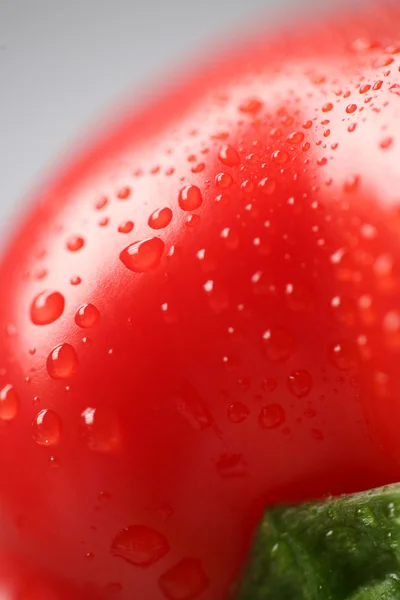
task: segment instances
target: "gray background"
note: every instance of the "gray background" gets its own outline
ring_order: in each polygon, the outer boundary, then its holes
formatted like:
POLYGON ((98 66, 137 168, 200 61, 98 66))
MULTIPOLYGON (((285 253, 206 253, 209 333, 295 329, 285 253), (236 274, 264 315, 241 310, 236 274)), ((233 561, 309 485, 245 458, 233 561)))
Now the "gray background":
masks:
POLYGON ((0 0, 0 230, 5 232, 15 205, 54 161, 58 159, 72 141, 89 129, 110 106, 118 105, 119 99, 137 95, 154 86, 193 54, 200 53, 208 46, 208 39, 214 44, 227 38, 232 31, 240 35, 254 19, 265 22, 266 27, 274 28, 282 17, 294 19, 296 15, 313 13, 309 6, 321 4, 315 0, 0 0))

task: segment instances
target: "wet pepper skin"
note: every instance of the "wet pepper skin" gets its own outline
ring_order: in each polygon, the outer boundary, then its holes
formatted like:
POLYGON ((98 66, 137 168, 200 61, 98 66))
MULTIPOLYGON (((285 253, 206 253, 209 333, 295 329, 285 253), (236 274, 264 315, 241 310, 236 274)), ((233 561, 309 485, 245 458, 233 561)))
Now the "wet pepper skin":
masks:
POLYGON ((2 257, 0 307, 0 465, 1 547, 26 561, 46 581, 50 576, 75 586, 74 597, 157 600, 226 599, 241 569, 256 521, 268 502, 294 501, 366 488, 400 479, 400 375, 400 72, 400 7, 377 4, 359 14, 310 25, 308 31, 287 31, 273 39, 263 37, 200 68, 169 92, 130 114, 86 149, 37 191, 32 212, 24 219, 2 257))

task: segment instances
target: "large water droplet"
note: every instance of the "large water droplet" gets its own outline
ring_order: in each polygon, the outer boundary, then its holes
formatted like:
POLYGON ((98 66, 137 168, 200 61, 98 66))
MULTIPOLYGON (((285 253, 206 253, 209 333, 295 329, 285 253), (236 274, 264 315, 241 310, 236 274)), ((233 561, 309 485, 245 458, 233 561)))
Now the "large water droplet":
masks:
POLYGON ((31 304, 30 315, 32 322, 36 325, 46 325, 54 322, 62 315, 65 305, 65 300, 63 295, 59 292, 46 290, 36 296, 31 304))
POLYGON ((170 548, 167 540, 164 535, 149 527, 141 525, 134 525, 121 530, 114 539, 111 546, 111 553, 115 556, 121 558, 134 565, 142 567, 147 567, 154 564, 169 552, 170 548))
POLYGON ((121 446, 121 437, 120 424, 117 416, 112 410, 103 408, 94 408, 88 407, 83 412, 81 416, 84 427, 84 434, 89 448, 94 451, 99 452, 113 452, 119 450, 121 446))
POLYGON ((228 166, 232 167, 236 166, 240 164, 240 157, 238 153, 235 148, 230 145, 223 145, 220 150, 218 156, 222 163, 228 166))
POLYGON ((61 433, 61 421, 58 415, 51 410, 44 409, 39 412, 34 419, 32 425, 32 437, 38 444, 46 446, 53 446, 59 444, 61 433))
POLYGON ((259 422, 260 426, 264 429, 273 429, 277 428, 283 424, 286 419, 286 415, 285 411, 281 405, 275 404, 271 404, 263 407, 259 415, 259 422))
POLYGON ((267 329, 263 335, 263 346, 266 356, 270 360, 280 362, 288 360, 294 353, 295 346, 293 337, 286 331, 282 329, 267 329))
POLYGON ((8 421, 13 420, 16 416, 18 411, 19 399, 18 395, 15 389, 12 385, 8 384, 1 389, 0 394, 0 420, 8 421))
POLYGON ((172 219, 173 215, 172 211, 169 207, 165 207, 160 209, 155 210, 150 216, 148 220, 149 226, 154 229, 162 229, 169 225, 172 219))
POLYGON ((197 186, 193 185, 188 185, 181 190, 179 194, 179 198, 178 202, 181 209, 187 211, 191 211, 196 209, 200 207, 203 201, 202 195, 200 190, 197 186))
POLYGON ((160 239, 156 237, 153 237, 131 244, 120 253, 120 259, 129 270, 136 272, 146 272, 155 268, 159 265, 164 249, 164 242, 160 239))
POLYGON ((98 322, 100 318, 100 314, 97 308, 93 304, 89 303, 81 306, 78 310, 75 315, 75 321, 78 326, 82 328, 90 328, 94 326, 98 322))
POLYGON ((311 389, 313 384, 311 375, 308 371, 302 370, 297 370, 292 373, 288 378, 288 387, 291 393, 296 397, 301 398, 307 396, 311 389))
POLYGON ((74 375, 78 367, 78 358, 75 349, 69 343, 64 343, 55 347, 48 356, 47 361, 47 370, 51 378, 59 380, 66 379, 74 375))
POLYGON ((229 406, 228 411, 228 416, 229 420, 233 423, 240 423, 244 421, 249 415, 249 410, 247 406, 240 402, 235 402, 229 406))

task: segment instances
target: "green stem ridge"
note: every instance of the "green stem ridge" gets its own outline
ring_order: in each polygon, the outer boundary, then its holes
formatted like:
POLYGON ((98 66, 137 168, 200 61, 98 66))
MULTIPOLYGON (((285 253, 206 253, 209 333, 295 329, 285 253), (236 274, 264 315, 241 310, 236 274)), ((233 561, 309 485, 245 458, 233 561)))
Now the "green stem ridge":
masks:
POLYGON ((352 495, 340 497, 320 502, 313 502, 293 507, 274 507, 267 510, 256 534, 249 562, 238 590, 235 600, 400 600, 400 483, 352 495))

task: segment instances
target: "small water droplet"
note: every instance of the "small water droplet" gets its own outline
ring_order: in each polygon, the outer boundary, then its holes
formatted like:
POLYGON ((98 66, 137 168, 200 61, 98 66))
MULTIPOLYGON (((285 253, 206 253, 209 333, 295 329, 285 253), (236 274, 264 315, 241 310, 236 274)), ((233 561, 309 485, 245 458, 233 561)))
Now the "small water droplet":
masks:
POLYGON ((342 341, 332 345, 329 352, 329 357, 332 364, 337 368, 341 370, 348 370, 355 367, 357 363, 357 353, 355 345, 349 341, 342 341))
POLYGON ((215 271, 217 269, 217 265, 216 261, 208 249, 200 249, 196 254, 197 259, 200 261, 200 265, 204 273, 215 271))
POLYGON ((89 561, 93 561, 95 557, 94 553, 90 552, 88 552, 85 554, 85 558, 89 561))
POLYGON ((304 370, 297 370, 292 373, 288 378, 288 387, 291 393, 298 398, 302 398, 308 395, 311 390, 313 383, 312 378, 309 372, 304 370))
POLYGON ((125 187, 120 188, 117 193, 116 195, 118 199, 124 200, 128 199, 131 193, 131 188, 127 186, 123 186, 125 187))
POLYGON ((269 393, 273 392, 276 388, 277 387, 277 383, 276 379, 269 377, 270 378, 265 378, 262 383, 262 387, 265 392, 269 393))
POLYGON ((100 210, 106 207, 108 203, 108 198, 104 196, 102 196, 96 200, 95 204, 95 208, 96 210, 100 210))
POLYGON ((294 132, 290 134, 287 139, 292 144, 297 144, 301 143, 304 139, 304 133, 300 132, 294 132))
POLYGON ((218 314, 219 314, 228 309, 229 305, 229 301, 227 293, 225 289, 220 286, 216 285, 214 281, 209 280, 204 284, 203 288, 208 298, 209 304, 211 309, 218 314))
POLYGON ((221 238, 225 241, 225 245, 228 249, 233 250, 237 249, 239 245, 239 237, 236 231, 233 230, 227 227, 228 228, 224 228, 221 232, 221 238))
POLYGON ((69 251, 74 252, 78 251, 83 247, 85 242, 84 238, 78 235, 73 235, 68 239, 67 244, 67 248, 69 251))
POLYGON ((47 370, 51 378, 61 380, 66 379, 74 375, 78 367, 78 358, 75 349, 69 343, 64 343, 55 347, 48 356, 47 361, 47 370))
POLYGON ((221 189, 225 189, 229 187, 233 184, 233 180, 232 176, 228 173, 223 173, 223 172, 216 175, 215 180, 216 186, 221 189))
POLYGON ((283 150, 277 150, 273 152, 271 156, 273 161, 277 164, 281 165, 285 164, 288 160, 289 156, 287 152, 283 150))
POLYGON ((262 408, 258 418, 260 426, 264 429, 273 429, 277 428, 283 424, 286 419, 286 415, 285 411, 281 405, 275 404, 270 404, 262 408))
POLYGON ((249 415, 249 410, 247 406, 240 402, 235 402, 229 406, 228 411, 228 416, 229 420, 233 423, 240 423, 244 421, 249 415))
POLYGON ((77 276, 72 276, 70 279, 71 286, 72 285, 79 285, 82 281, 81 277, 77 276))
POLYGON ((98 225, 101 227, 106 227, 109 223, 109 218, 107 217, 103 217, 98 221, 98 225))
POLYGON ((258 186, 262 193, 268 196, 272 195, 274 192, 276 188, 276 184, 275 180, 265 177, 259 181, 258 186))
POLYGON ((15 389, 12 385, 8 384, 1 389, 0 394, 0 420, 7 421, 11 421, 16 417, 18 410, 19 402, 19 398, 17 393, 15 389))
POLYGON ((379 143, 380 148, 384 150, 386 150, 390 148, 393 144, 393 137, 389 136, 383 138, 379 143))
POLYGON ((201 431, 210 427, 213 425, 213 418, 204 401, 196 391, 190 384, 185 384, 179 392, 175 394, 175 404, 178 411, 195 430, 201 431))
POLYGON ((134 223, 131 221, 123 221, 118 227, 118 232, 126 234, 131 232, 132 231, 134 227, 134 223))
POLYGON ((170 550, 168 542, 164 535, 149 527, 141 525, 134 525, 121 530, 114 539, 111 546, 111 553, 115 556, 121 558, 130 563, 136 566, 147 567, 155 563, 167 554, 170 550))
POLYGON ((75 315, 75 321, 78 326, 82 328, 90 328, 94 326, 98 322, 100 318, 100 314, 97 308, 93 304, 89 303, 81 306, 77 311, 75 315))
POLYGON ((125 266, 130 270, 136 272, 146 272, 155 268, 159 265, 164 249, 164 242, 159 238, 153 237, 128 245, 120 254, 120 259, 125 266))
POLYGON ((259 99, 254 97, 244 100, 239 106, 239 110, 244 113, 246 113, 255 114, 261 110, 263 106, 263 102, 259 99))
POLYGON ((121 584, 118 582, 108 582, 110 583, 106 584, 105 589, 106 593, 113 594, 119 594, 122 590, 123 589, 121 584))
POLYGON ((81 415, 84 436, 89 447, 92 451, 106 453, 118 451, 121 446, 121 435, 119 419, 113 411, 103 407, 95 408, 87 407, 81 415))
POLYGON ((233 478, 246 476, 248 472, 247 466, 246 465, 241 454, 239 453, 223 453, 218 459, 216 463, 216 468, 219 475, 223 478, 233 478))
POLYGON ((173 215, 172 210, 168 207, 163 207, 165 208, 158 209, 153 212, 149 218, 148 223, 151 228, 156 229, 162 229, 168 226, 172 219, 173 215))
MULTIPOLYGON (((330 112, 333 108, 333 104, 329 102, 322 106, 322 112, 327 113, 325 112, 330 112)), ((307 122, 310 123, 310 121, 307 122)), ((312 126, 312 123, 311 124, 312 126)))
POLYGON ((198 186, 192 185, 188 185, 181 190, 179 194, 179 198, 178 202, 181 209, 186 211, 190 211, 198 209, 201 205, 203 201, 202 195, 200 190, 198 186))
POLYGON ((30 315, 32 322, 36 325, 45 325, 50 324, 57 320, 63 313, 65 305, 65 300, 63 295, 59 292, 46 290, 37 295, 32 302, 30 309, 30 315))
POLYGON ((218 156, 222 163, 228 166, 232 167, 236 166, 240 164, 240 157, 238 153, 235 148, 228 144, 224 145, 220 148, 218 156))
POLYGON ((40 445, 49 446, 53 446, 59 443, 61 435, 61 422, 59 416, 51 410, 45 409, 39 412, 34 419, 32 425, 32 438, 40 445))
POLYGON ((357 105, 355 104, 348 104, 346 108, 346 113, 350 114, 354 113, 357 109, 357 105))
POLYGON ((293 338, 286 330, 276 328, 278 329, 269 329, 264 332, 263 337, 263 347, 267 358, 272 361, 281 362, 288 360, 294 353, 295 346, 293 338))

